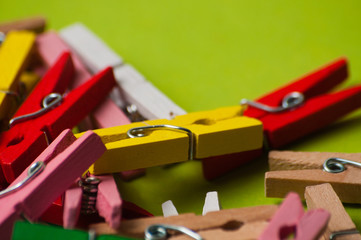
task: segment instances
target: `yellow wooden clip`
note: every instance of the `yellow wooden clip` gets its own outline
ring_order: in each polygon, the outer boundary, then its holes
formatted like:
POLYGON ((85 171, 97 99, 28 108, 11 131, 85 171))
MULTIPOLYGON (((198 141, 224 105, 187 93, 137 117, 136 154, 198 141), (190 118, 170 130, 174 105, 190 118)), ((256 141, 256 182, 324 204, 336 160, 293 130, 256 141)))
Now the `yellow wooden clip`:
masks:
POLYGON ((19 88, 20 76, 22 72, 26 68, 30 58, 31 53, 34 48, 35 40, 35 34, 30 32, 24 31, 14 31, 8 33, 5 38, 5 41, 1 44, 0 53, 0 120, 6 119, 10 118, 15 111, 18 104, 13 100, 17 98, 19 88))
MULTIPOLYGON (((107 149, 103 156, 93 164, 89 170, 93 174, 101 174, 117 172, 160 165, 185 161, 189 159, 201 159, 213 156, 217 156, 234 153, 257 149, 262 147, 263 136, 262 123, 256 119, 242 116, 243 108, 240 106, 217 109, 210 111, 197 112, 178 116, 172 120, 160 119, 134 123, 117 127, 94 130, 101 138, 107 149)), ((80 137, 81 133, 76 136, 80 137)))

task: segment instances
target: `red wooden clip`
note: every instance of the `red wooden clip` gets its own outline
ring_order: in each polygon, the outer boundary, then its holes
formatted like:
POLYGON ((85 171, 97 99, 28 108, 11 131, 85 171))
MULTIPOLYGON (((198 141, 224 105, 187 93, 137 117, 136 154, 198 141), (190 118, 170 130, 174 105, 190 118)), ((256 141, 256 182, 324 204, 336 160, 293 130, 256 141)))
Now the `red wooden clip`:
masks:
POLYGON ((257 118, 263 122, 265 134, 268 141, 269 146, 273 148, 279 148, 289 143, 315 131, 333 122, 361 106, 361 86, 352 87, 335 93, 325 94, 348 77, 347 68, 347 60, 343 58, 333 62, 326 66, 287 85, 256 100, 257 103, 263 104, 271 107, 278 112, 270 112, 254 107, 251 101, 246 100, 242 100, 241 103, 250 105, 244 113, 245 116, 257 118), (301 93, 304 98, 303 102, 299 96, 288 95, 295 92, 301 93), (279 107, 283 102, 290 107, 282 111, 279 107), (290 96, 286 102, 286 96, 290 96))
POLYGON ((62 130, 73 127, 94 109, 101 100, 108 94, 115 84, 112 68, 107 68, 93 77, 87 82, 69 93, 65 96, 62 96, 69 83, 73 76, 74 70, 73 64, 69 53, 64 53, 57 62, 46 74, 16 113, 14 117, 15 119, 10 129, 0 135, 0 161, 2 169, 0 173, 0 183, 4 186, 6 182, 10 183, 46 148, 48 144, 60 134, 62 130), (47 103, 51 105, 57 100, 61 99, 59 104, 49 108, 45 113, 22 120, 21 118, 15 118, 39 111, 42 107, 42 101, 50 96, 51 92, 59 94, 54 101, 50 100, 47 103))
POLYGON ((278 210, 274 215, 271 220, 267 227, 258 239, 261 240, 274 240, 289 239, 288 237, 293 234, 296 236, 292 239, 299 240, 315 240, 320 238, 326 228, 330 215, 326 210, 321 209, 311 210, 305 213, 300 199, 298 194, 290 192, 287 196, 278 210))

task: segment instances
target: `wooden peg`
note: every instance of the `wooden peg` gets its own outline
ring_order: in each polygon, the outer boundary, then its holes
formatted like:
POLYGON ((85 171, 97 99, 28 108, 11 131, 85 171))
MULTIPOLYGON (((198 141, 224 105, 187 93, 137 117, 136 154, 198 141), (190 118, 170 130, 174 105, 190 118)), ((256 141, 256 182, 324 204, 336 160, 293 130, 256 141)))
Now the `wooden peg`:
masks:
POLYGON ((329 173, 322 170, 303 170, 281 171, 275 171, 267 172, 265 176, 266 194, 267 197, 284 197, 288 192, 292 191, 296 192, 303 197, 306 186, 315 185, 325 183, 330 183, 341 200, 342 202, 353 203, 361 203, 360 195, 361 185, 361 181, 359 177, 361 172, 361 169, 350 166, 348 166, 346 171, 339 173, 329 173))
POLYGON ((361 153, 349 153, 327 152, 306 152, 284 151, 269 151, 269 167, 271 171, 282 170, 286 170, 317 169, 321 169, 324 162, 329 158, 337 157, 340 158, 347 159, 361 163, 361 153))
POLYGON ((223 108, 210 111, 199 112, 178 116, 173 120, 160 119, 109 128, 94 130, 103 140, 108 149, 104 155, 89 169, 92 174, 102 174, 148 167, 178 162, 186 161, 191 158, 189 154, 190 144, 194 149, 192 156, 195 159, 199 159, 262 148, 262 124, 256 119, 241 116, 242 108, 239 106, 235 107, 223 108), (185 128, 192 131, 194 143, 191 145, 190 137, 187 132, 170 130, 165 127, 160 130, 148 131, 144 137, 131 138, 127 136, 127 131, 136 127, 144 127, 153 125, 171 125, 185 128))
MULTIPOLYGON (((327 210, 331 215, 328 225, 324 234, 322 238, 324 240, 329 240, 331 234, 343 231, 355 231, 356 227, 352 220, 347 213, 344 208, 338 196, 329 183, 324 184, 306 187, 305 196, 306 202, 309 209, 314 209, 321 208, 327 210)), ((361 240, 361 234, 351 234, 349 235, 338 236, 336 240, 361 240)))
MULTIPOLYGON (((123 221, 118 229, 112 229, 105 223, 91 225, 89 229, 94 229, 97 234, 117 234, 131 237, 144 238, 144 230, 149 226, 153 224, 168 224, 172 225, 183 226, 197 232, 207 240, 232 239, 256 239, 261 233, 267 224, 272 215, 276 212, 278 206, 272 205, 260 206, 222 210, 214 212, 210 212, 203 216, 197 216, 191 213, 167 217, 152 217, 123 221)), ((181 239, 182 236, 173 236, 168 239, 181 239)))
POLYGON ((32 31, 36 33, 40 33, 44 31, 46 23, 46 19, 44 17, 40 16, 35 16, 37 17, 34 17, 18 20, 0 23, 0 32, 2 32, 6 34, 10 31, 15 30, 25 30, 32 31))

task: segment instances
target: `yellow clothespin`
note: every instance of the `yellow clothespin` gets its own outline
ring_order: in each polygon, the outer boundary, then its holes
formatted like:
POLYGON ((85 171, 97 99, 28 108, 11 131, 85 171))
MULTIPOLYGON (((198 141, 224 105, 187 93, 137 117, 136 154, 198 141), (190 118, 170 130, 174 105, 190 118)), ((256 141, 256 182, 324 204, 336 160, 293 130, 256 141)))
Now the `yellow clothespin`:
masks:
MULTIPOLYGON (((190 159, 200 159, 234 153, 257 149, 261 148, 263 139, 262 124, 259 120, 252 118, 242 116, 243 110, 243 106, 235 106, 208 111, 198 112, 178 116, 172 120, 160 119, 134 123, 116 127, 94 130, 101 138, 107 149, 103 156, 94 163, 89 170, 93 174, 101 174, 117 172, 172 163, 181 162, 190 159)), ((82 133, 77 135, 78 138, 82 133)))
POLYGON ((14 31, 7 34, 4 41, 1 45, 0 52, 0 120, 9 119, 15 111, 17 105, 15 100, 19 98, 20 82, 20 76, 27 66, 31 53, 34 48, 35 38, 35 34, 30 32, 24 31, 14 31))

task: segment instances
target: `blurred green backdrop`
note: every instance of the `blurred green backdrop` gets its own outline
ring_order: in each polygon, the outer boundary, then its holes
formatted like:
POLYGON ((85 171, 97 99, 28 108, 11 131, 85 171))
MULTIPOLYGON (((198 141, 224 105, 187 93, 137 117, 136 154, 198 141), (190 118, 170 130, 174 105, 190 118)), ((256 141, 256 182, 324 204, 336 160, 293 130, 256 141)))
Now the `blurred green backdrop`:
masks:
MULTIPOLYGON (((297 1, 278 0, 274 1, 211 1, 167 1, 75 0, 50 1, 34 0, 17 0, 10 1, 0 0, 0 20, 4 21, 36 15, 44 15, 48 20, 48 29, 58 30, 77 21, 82 22, 97 34, 128 62, 135 66, 146 78, 187 111, 199 111, 238 104, 241 98, 253 99, 312 70, 340 56, 347 56, 350 64, 350 78, 342 87, 354 85, 361 82, 361 34, 360 30, 361 16, 361 1, 354 0, 334 1, 315 1, 311 0, 297 1)), ((171 198, 180 213, 191 212, 201 213, 206 191, 217 190, 223 207, 228 208, 274 203, 279 203, 281 199, 268 199, 264 197, 264 173, 267 169, 267 158, 264 157, 242 167, 223 177, 211 182, 203 180, 200 162, 190 162, 166 168, 160 167, 150 169, 145 177, 129 183, 118 182, 123 198, 134 202, 157 215, 161 215, 161 203, 171 198)), ((284 148, 289 150, 320 151, 360 152, 361 120, 361 112, 357 111, 343 120, 293 144, 284 148)), ((346 205, 348 211, 359 228, 361 228, 360 205, 346 205)))

